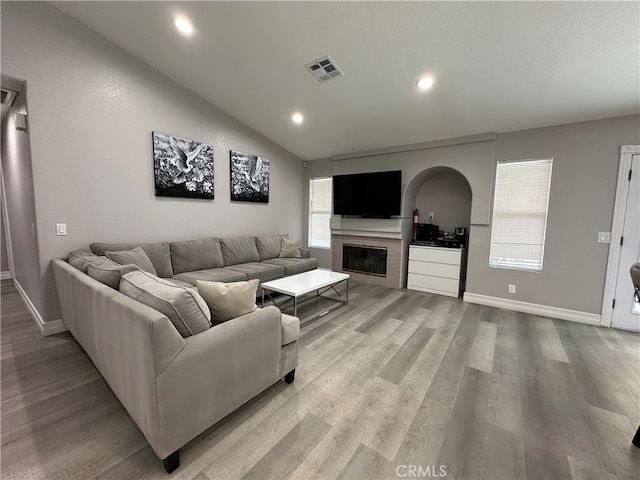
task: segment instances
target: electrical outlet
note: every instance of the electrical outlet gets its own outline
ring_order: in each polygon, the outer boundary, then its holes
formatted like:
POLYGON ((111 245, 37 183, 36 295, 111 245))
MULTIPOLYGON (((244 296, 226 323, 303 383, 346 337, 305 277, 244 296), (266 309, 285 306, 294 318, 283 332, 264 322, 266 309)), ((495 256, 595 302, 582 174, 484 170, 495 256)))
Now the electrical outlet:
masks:
POLYGON ((435 213, 431 212, 429 214, 429 219, 430 223, 432 223, 434 218, 434 214, 435 213))
POLYGON ((515 294, 516 292, 516 286, 513 284, 509 284, 508 287, 508 293, 511 294, 515 294))

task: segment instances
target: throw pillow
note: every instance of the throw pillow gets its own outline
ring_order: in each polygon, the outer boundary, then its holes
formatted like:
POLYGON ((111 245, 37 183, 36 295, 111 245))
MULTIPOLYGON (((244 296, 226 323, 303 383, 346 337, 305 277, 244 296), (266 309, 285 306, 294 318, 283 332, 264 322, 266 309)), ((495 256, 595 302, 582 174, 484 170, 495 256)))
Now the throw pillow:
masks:
POLYGON ((179 286, 168 280, 160 278, 142 270, 138 270, 122 276, 120 283, 120 292, 166 315, 183 337, 188 337, 210 329, 210 313, 206 303, 195 289, 179 286))
POLYGON ((113 251, 106 251, 105 256, 117 263, 122 265, 131 264, 137 265, 140 269, 157 276, 157 272, 146 252, 139 246, 131 250, 113 251))
POLYGON ((301 241, 290 241, 283 238, 281 243, 280 258, 301 258, 300 245, 301 241))
POLYGON ((98 258, 98 256, 87 250, 83 249, 79 249, 73 251, 68 254, 67 262, 71 265, 84 273, 87 273, 87 269, 89 265, 91 260, 94 260, 98 258))
POLYGON ((257 308, 256 301, 256 293, 259 281, 256 278, 248 281, 224 283, 220 282, 196 281, 198 293, 204 298, 211 312, 211 318, 213 326, 231 319, 252 312, 257 308))
POLYGON ((131 264, 125 265, 121 265, 105 257, 97 257, 90 261, 87 267, 87 275, 114 289, 118 290, 121 278, 121 276, 133 271, 138 270, 138 266, 131 264))

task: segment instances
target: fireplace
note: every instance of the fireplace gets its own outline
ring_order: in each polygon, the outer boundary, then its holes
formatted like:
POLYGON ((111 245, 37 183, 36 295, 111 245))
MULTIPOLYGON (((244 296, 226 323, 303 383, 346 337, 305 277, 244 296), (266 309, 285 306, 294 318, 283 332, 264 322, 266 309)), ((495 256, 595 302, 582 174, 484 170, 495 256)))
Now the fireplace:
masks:
POLYGON ((360 273, 382 277, 386 277, 387 255, 387 247, 368 246, 364 245, 343 244, 343 250, 342 267, 343 271, 360 273))

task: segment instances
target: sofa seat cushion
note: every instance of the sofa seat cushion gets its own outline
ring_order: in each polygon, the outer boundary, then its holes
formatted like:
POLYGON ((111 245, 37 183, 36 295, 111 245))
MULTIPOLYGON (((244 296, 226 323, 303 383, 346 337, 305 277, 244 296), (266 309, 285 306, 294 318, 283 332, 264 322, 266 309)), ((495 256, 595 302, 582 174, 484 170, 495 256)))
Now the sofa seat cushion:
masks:
POLYGON ((314 258, 275 258, 273 259, 265 260, 264 263, 281 266, 285 268, 285 275, 292 275, 316 269, 319 265, 318 259, 314 258))
POLYGON ((70 265, 76 268, 84 273, 87 273, 87 269, 90 263, 90 261, 99 258, 98 256, 91 252, 87 250, 83 249, 78 249, 80 250, 75 250, 69 253, 67 261, 70 265))
POLYGON ((125 265, 121 265, 105 257, 98 256, 90 261, 87 267, 87 275, 112 288, 118 290, 122 275, 139 270, 138 266, 131 264, 125 265))
POLYGON ((160 243, 94 243, 90 244, 91 251, 98 255, 105 255, 105 251, 112 251, 131 250, 139 245, 146 252, 159 277, 168 278, 174 275, 171 259, 169 242, 162 242, 160 243))
POLYGON ((228 266, 259 261, 259 256, 254 237, 236 237, 232 238, 220 238, 220 244, 224 261, 224 266, 228 266))
POLYGON ((215 238, 202 239, 186 241, 174 242, 170 243, 170 248, 174 274, 223 267, 224 263, 219 239, 215 238))
POLYGON ((208 269, 182 273, 173 276, 170 280, 177 280, 188 283, 195 286, 198 280, 220 282, 229 282, 246 281, 248 277, 244 273, 226 268, 216 268, 212 269, 208 269))
POLYGON ((300 332, 300 322, 298 318, 284 313, 281 315, 282 335, 282 346, 287 345, 299 339, 300 332))
POLYGON ((195 289, 178 286, 169 280, 161 278, 141 270, 122 275, 120 283, 120 292, 166 315, 183 337, 195 335, 209 329, 211 317, 207 304, 195 289))
POLYGON ((198 292, 205 300, 210 310, 212 322, 213 326, 254 311, 257 307, 256 302, 256 294, 258 283, 256 279, 247 281, 223 283, 218 282, 197 281, 197 288, 198 292))
POLYGON ((268 264, 263 262, 253 262, 241 264, 226 267, 226 269, 239 272, 245 274, 249 280, 256 279, 260 281, 260 283, 279 278, 284 277, 284 267, 277 265, 268 264))
POLYGON ((260 236, 255 237, 256 246, 259 256, 259 261, 261 261, 273 258, 277 258, 280 254, 282 239, 288 239, 288 234, 280 234, 282 235, 260 236))
POLYGON ((169 278, 171 279, 166 279, 164 280, 170 281, 174 284, 178 286, 190 288, 196 288, 196 286, 190 283, 184 281, 178 280, 174 278, 169 278))
POLYGON ((154 275, 157 275, 157 272, 146 252, 139 246, 130 250, 108 251, 105 252, 105 256, 116 263, 123 265, 133 264, 137 266, 141 269, 154 275))

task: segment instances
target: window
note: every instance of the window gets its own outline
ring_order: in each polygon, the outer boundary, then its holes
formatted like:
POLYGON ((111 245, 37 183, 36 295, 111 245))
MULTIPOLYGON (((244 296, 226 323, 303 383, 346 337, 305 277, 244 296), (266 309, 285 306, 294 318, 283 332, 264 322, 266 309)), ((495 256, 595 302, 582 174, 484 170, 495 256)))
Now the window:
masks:
POLYGON ((552 169, 552 158, 521 161, 498 162, 497 167, 492 222, 489 266, 536 271, 542 271, 550 185, 552 169))
POLYGON ((332 177, 326 178, 315 178, 310 180, 309 197, 309 247, 331 248, 330 224, 332 205, 332 177))

